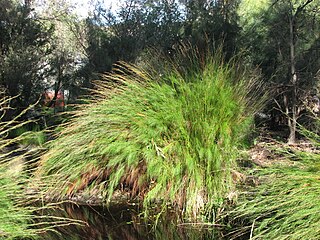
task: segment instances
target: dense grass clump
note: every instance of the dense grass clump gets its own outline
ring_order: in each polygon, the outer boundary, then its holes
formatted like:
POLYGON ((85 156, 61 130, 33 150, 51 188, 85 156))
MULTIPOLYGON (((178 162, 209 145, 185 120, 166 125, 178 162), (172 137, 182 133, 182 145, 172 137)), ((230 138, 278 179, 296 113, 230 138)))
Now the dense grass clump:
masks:
POLYGON ((72 121, 65 126, 60 136, 50 144, 48 153, 44 156, 38 171, 39 176, 47 177, 47 193, 61 197, 88 193, 101 194, 109 201, 117 189, 129 191, 132 198, 142 199, 145 207, 155 202, 164 207, 169 203, 177 206, 182 209, 185 216, 194 217, 205 210, 215 217, 214 209, 219 206, 233 187, 231 170, 236 168, 237 148, 244 143, 244 139, 251 126, 254 113, 262 102, 257 100, 257 79, 236 67, 235 63, 224 63, 221 58, 209 57, 191 70, 168 64, 160 74, 142 70, 132 65, 122 64, 116 66, 113 73, 105 76, 103 81, 97 82, 96 99, 86 105, 80 106, 72 121))

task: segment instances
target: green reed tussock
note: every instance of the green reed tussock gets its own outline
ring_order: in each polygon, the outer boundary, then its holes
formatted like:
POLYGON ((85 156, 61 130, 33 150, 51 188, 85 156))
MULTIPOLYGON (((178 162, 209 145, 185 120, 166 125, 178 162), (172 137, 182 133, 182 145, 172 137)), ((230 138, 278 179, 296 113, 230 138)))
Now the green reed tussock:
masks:
POLYGON ((233 190, 231 171, 236 167, 237 148, 243 144, 246 135, 250 129, 254 113, 261 105, 258 94, 259 85, 257 78, 236 67, 235 62, 224 63, 220 56, 207 58, 190 71, 167 62, 161 73, 141 69, 135 66, 122 63, 116 66, 112 74, 105 75, 103 80, 96 83, 96 98, 86 105, 80 106, 71 122, 66 125, 58 138, 50 143, 48 152, 43 158, 37 175, 45 178, 47 194, 58 197, 71 196, 90 191, 103 195, 108 203, 116 189, 129 190, 132 198, 137 197, 142 200, 146 210, 149 204, 156 202, 165 208, 166 204, 172 204, 178 206, 186 217, 198 217, 200 212, 214 215, 213 210, 222 203, 228 193, 233 190))

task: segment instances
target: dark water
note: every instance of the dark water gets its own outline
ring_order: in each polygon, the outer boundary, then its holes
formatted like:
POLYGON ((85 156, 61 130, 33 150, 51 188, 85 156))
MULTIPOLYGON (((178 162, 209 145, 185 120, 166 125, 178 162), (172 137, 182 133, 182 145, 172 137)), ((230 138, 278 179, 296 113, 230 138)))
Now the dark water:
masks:
POLYGON ((174 240, 195 239, 229 239, 222 236, 222 233, 215 228, 208 228, 208 226, 198 225, 192 226, 188 224, 179 224, 173 215, 160 218, 155 228, 152 224, 148 224, 141 216, 138 209, 132 207, 128 208, 123 206, 110 209, 100 207, 80 206, 72 204, 64 204, 49 214, 53 214, 57 217, 66 217, 82 221, 82 225, 76 224, 69 224, 65 226, 57 228, 53 231, 48 232, 42 235, 40 239, 60 240, 64 239, 69 240, 95 240, 106 239, 121 240, 170 239, 174 240))

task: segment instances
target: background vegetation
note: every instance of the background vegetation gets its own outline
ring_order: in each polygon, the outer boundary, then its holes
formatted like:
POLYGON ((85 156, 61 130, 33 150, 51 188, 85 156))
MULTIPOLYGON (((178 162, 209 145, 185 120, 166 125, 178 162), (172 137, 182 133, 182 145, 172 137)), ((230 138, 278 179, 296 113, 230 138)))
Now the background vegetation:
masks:
MULTIPOLYGON (((18 96, 11 103, 15 110, 8 111, 6 118, 10 118, 37 100, 47 90, 53 90, 55 98, 48 104, 52 107, 59 92, 63 92, 69 103, 76 101, 85 88, 91 88, 91 80, 98 77, 100 73, 111 71, 113 64, 120 60, 132 63, 139 63, 150 57, 147 53, 150 47, 169 57, 175 57, 183 44, 190 43, 200 54, 223 44, 223 51, 227 59, 239 53, 243 53, 244 64, 253 67, 259 66, 265 81, 274 94, 270 96, 270 103, 264 111, 269 117, 269 125, 274 128, 281 126, 288 127, 288 141, 294 142, 297 123, 307 123, 312 127, 312 121, 307 117, 310 113, 318 111, 319 103, 317 86, 319 78, 319 0, 298 0, 282 1, 263 0, 259 1, 247 0, 218 1, 204 0, 167 1, 137 0, 125 0, 119 4, 116 10, 109 9, 99 1, 92 1, 92 7, 86 18, 80 17, 73 12, 74 6, 68 1, 49 0, 45 2, 35 1, 4 1, 0 2, 1 10, 1 35, 0 39, 1 57, 0 85, 9 96, 18 96)), ((36 107, 36 114, 29 114, 33 117, 47 116, 36 107)))
MULTIPOLYGON (((320 0, 123 0, 116 10, 107 8, 100 0, 91 0, 91 8, 85 17, 77 15, 71 2, 58 0, 0 0, 0 85, 1 97, 7 97, 1 110, 1 153, 0 182, 4 186, 0 195, 0 205, 15 211, 20 198, 24 196, 19 186, 37 187, 35 183, 53 198, 76 197, 80 192, 86 201, 93 195, 109 200, 115 190, 129 189, 130 197, 144 199, 145 206, 158 201, 162 203, 170 202, 180 208, 186 216, 194 217, 201 213, 214 220, 220 214, 219 209, 223 201, 232 202, 236 198, 235 181, 242 176, 237 170, 236 161, 239 156, 239 149, 244 143, 254 117, 267 135, 290 144, 298 143, 307 137, 316 145, 319 140, 318 115, 320 111, 319 89, 320 49, 320 0), (16 184, 8 184, 12 179, 7 173, 8 162, 19 168, 17 162, 11 162, 10 154, 19 155, 20 151, 11 152, 8 148, 19 144, 32 149, 37 145, 49 150, 39 163, 39 155, 31 162, 25 163, 29 170, 38 163, 39 169, 13 179, 16 184), (74 109, 74 103, 81 103, 74 116, 59 114, 74 109), (53 183, 47 180, 54 176, 59 176, 59 181, 53 183), (67 123, 51 132, 55 123, 67 123), (44 98, 49 91, 53 96, 49 101, 44 98), (263 92, 257 93, 260 84, 265 86, 263 92), (65 103, 58 106, 63 94, 65 103), (297 131, 298 126, 303 126, 304 132, 297 131), (255 85, 258 74, 262 80, 255 85), (261 98, 266 103, 261 110, 261 98), (240 56, 242 61, 235 61, 236 56, 240 56), (205 202, 207 211, 202 211, 205 202), (94 79, 102 80, 93 84, 94 79)), ((317 199, 318 189, 318 166, 316 153, 306 156, 295 150, 286 166, 274 166, 262 171, 261 176, 272 179, 254 188, 254 198, 244 195, 235 211, 245 221, 238 233, 248 233, 257 238, 298 238, 305 235, 311 239, 319 233, 317 216, 310 214, 318 211, 317 199)), ((28 225, 29 209, 22 207, 17 212, 20 233, 28 225)), ((9 233, 8 228, 0 231, 0 236, 9 233)))

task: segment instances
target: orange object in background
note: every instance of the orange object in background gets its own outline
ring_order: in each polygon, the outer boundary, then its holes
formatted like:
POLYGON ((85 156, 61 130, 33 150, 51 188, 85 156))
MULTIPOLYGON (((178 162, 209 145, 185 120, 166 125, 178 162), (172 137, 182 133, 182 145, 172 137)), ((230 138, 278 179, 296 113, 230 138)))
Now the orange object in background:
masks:
POLYGON ((65 106, 64 95, 62 91, 58 91, 57 96, 57 97, 54 103, 51 104, 52 100, 54 99, 55 93, 54 91, 48 90, 43 95, 44 102, 44 106, 47 106, 52 108, 59 107, 63 107, 65 106))

